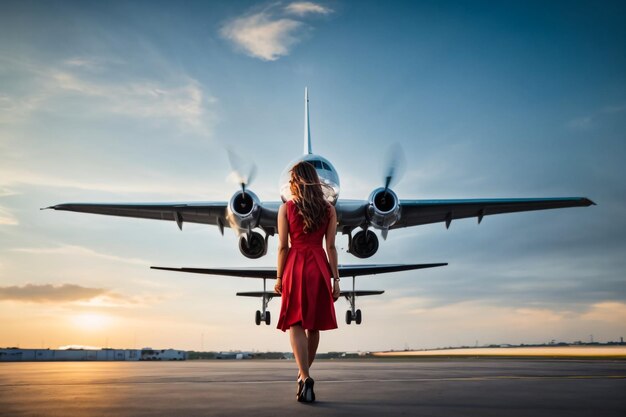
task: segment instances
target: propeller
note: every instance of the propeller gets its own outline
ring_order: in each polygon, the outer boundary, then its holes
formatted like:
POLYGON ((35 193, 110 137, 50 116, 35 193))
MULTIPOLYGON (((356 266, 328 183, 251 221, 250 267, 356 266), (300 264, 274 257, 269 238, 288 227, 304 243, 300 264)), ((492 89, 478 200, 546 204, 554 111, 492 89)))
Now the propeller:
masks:
MULTIPOLYGON (((406 163, 405 162, 405 157, 402 148, 398 143, 391 144, 387 150, 386 164, 384 166, 384 175, 383 179, 384 185, 384 193, 382 199, 382 203, 384 204, 386 199, 389 194, 388 191, 392 185, 396 185, 403 175, 405 170, 406 163)), ((384 228, 381 233, 383 240, 387 239, 389 228, 384 228)))
POLYGON ((391 186, 396 184, 400 180, 404 173, 405 167, 405 159, 403 151, 401 147, 397 142, 388 148, 387 153, 386 163, 384 166, 384 175, 383 180, 385 194, 391 186))
POLYGON ((245 194, 246 187, 250 185, 256 176, 257 170, 256 165, 252 162, 246 161, 231 148, 226 148, 231 168, 231 173, 228 177, 240 184, 242 195, 245 194))

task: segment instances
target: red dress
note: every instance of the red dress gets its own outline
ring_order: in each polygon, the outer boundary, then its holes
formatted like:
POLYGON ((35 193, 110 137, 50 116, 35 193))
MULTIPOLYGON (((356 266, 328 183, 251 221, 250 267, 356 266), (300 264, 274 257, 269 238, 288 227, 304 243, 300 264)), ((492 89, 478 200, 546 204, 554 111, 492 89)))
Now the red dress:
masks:
POLYGON ((322 242, 327 229, 328 219, 317 230, 304 234, 302 217, 293 201, 287 201, 286 206, 290 240, 290 247, 283 271, 282 282, 282 303, 277 328, 285 331, 294 325, 299 323, 306 330, 328 330, 337 328, 331 282, 331 271, 326 254, 322 246, 322 242))

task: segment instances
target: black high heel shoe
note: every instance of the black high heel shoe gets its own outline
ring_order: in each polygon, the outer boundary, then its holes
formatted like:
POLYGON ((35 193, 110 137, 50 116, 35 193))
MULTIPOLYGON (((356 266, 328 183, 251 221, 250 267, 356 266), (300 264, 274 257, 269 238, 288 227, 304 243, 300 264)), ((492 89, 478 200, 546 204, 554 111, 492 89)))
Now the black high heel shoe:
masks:
POLYGON ((298 402, 306 402, 311 403, 315 401, 315 395, 313 387, 314 387, 314 380, 309 377, 304 381, 302 390, 298 398, 298 402))
POLYGON ((304 387, 304 382, 300 377, 298 374, 297 384, 297 388, 296 397, 299 402, 300 400, 300 398, 302 391, 304 387))

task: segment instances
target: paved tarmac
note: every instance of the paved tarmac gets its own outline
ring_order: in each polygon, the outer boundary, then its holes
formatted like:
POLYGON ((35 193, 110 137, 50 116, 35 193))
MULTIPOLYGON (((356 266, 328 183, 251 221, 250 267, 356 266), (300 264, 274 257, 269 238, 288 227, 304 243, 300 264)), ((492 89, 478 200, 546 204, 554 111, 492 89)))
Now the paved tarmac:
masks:
POLYGON ((241 416, 439 416, 626 416, 626 361, 589 360, 491 359, 442 359, 399 360, 317 361, 312 369, 318 401, 312 405, 295 402, 295 363, 291 361, 255 360, 232 361, 142 362, 82 362, 0 363, 0 416, 64 416, 121 416, 241 416))

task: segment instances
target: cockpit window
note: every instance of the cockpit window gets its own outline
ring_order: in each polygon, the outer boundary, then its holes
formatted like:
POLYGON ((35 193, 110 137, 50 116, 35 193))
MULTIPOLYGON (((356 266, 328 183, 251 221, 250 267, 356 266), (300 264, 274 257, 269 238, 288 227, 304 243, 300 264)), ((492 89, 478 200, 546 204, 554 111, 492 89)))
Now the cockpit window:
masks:
POLYGON ((322 169, 322 162, 319 160, 310 160, 309 162, 317 169, 322 169))
POLYGON ((331 170, 329 166, 324 162, 323 161, 321 162, 322 164, 323 169, 330 171, 331 170))

